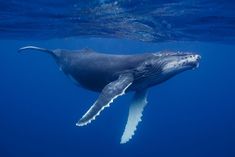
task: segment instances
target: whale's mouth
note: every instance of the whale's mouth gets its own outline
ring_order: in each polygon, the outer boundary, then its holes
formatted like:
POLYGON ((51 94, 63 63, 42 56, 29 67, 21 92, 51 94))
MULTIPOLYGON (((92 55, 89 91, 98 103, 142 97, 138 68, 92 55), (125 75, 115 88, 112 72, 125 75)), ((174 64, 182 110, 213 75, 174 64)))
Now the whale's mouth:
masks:
POLYGON ((193 70, 197 69, 199 66, 199 62, 195 63, 197 64, 191 69, 193 70))

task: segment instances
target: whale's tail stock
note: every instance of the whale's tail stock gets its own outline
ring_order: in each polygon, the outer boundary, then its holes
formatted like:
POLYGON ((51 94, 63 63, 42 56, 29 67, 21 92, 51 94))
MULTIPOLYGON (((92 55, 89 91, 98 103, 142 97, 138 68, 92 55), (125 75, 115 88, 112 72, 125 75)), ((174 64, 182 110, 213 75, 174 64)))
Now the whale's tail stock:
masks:
POLYGON ((34 46, 27 46, 23 47, 19 49, 18 48, 18 52, 24 54, 32 50, 34 51, 38 51, 47 53, 53 56, 54 57, 56 57, 56 53, 55 55, 54 51, 47 49, 34 46))

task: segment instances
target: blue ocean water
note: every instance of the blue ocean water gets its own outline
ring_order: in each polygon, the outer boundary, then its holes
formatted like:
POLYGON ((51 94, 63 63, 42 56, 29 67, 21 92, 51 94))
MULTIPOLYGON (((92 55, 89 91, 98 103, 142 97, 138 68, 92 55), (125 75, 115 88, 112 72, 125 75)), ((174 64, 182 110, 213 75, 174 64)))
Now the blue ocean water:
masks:
POLYGON ((1 73, 0 88, 0 157, 66 157, 91 157, 95 156, 130 157, 134 156, 159 157, 218 157, 235 157, 235 99, 234 95, 235 91, 235 48, 234 44, 235 32, 234 2, 216 0, 184 1, 149 1, 145 0, 139 1, 89 1, 39 1, 33 2, 29 0, 21 1, 0 1, 0 31, 1 57, 0 68, 1 73), (114 54, 129 54, 149 52, 156 52, 164 50, 177 51, 189 51, 199 53, 202 57, 199 68, 195 70, 185 72, 158 86, 151 88, 148 98, 148 104, 144 111, 142 120, 133 139, 125 145, 119 144, 127 119, 129 105, 131 101, 132 93, 127 94, 119 98, 92 123, 84 127, 76 127, 75 124, 96 99, 99 94, 78 87, 61 72, 51 57, 45 54, 37 53, 22 55, 17 53, 17 49, 28 44, 52 49, 60 48, 67 49, 75 49, 90 48, 96 51, 114 54))

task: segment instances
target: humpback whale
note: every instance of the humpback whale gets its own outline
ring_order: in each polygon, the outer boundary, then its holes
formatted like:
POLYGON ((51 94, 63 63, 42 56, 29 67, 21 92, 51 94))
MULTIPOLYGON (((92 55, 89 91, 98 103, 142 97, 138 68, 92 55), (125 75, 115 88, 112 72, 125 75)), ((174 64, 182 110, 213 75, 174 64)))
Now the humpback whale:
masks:
POLYGON ((184 71, 194 69, 198 67, 200 58, 200 55, 189 52, 159 52, 147 53, 132 55, 118 55, 99 53, 91 49, 73 50, 74 51, 60 49, 50 50, 33 46, 27 46, 19 49, 18 52, 22 53, 26 53, 30 51, 39 51, 47 53, 53 57, 61 70, 72 80, 79 86, 86 89, 100 93, 99 97, 94 103, 76 124, 78 126, 84 126, 96 119, 97 116, 117 98, 129 92, 134 92, 133 99, 129 108, 129 113, 124 131, 121 138, 121 143, 125 143, 129 141, 135 133, 137 126, 141 119, 144 108, 147 104, 147 96, 149 88, 163 82, 184 71))

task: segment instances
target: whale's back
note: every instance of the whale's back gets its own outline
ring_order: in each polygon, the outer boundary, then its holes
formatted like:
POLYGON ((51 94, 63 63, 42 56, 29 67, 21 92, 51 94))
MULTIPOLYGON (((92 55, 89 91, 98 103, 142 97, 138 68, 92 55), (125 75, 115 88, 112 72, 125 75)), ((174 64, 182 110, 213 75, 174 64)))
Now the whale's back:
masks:
POLYGON ((134 69, 139 65, 142 63, 151 56, 151 54, 131 55, 113 55, 93 52, 87 51, 89 52, 85 52, 81 51, 83 52, 63 52, 59 60, 62 67, 63 71, 75 80, 81 85, 85 88, 95 91, 101 91, 105 85, 106 85, 116 79, 117 79, 118 75, 119 74, 126 71, 130 71, 134 69))

